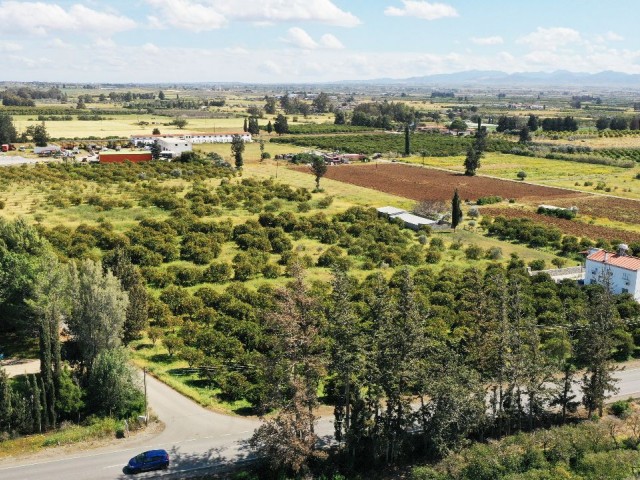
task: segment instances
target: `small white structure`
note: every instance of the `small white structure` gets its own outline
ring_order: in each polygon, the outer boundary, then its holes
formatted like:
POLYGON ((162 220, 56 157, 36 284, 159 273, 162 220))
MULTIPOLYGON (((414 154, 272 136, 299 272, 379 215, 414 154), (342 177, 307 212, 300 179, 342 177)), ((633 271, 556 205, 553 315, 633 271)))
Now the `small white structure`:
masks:
POLYGON ((405 227, 418 231, 422 226, 434 226, 438 223, 433 220, 418 216, 398 208, 390 206, 376 208, 378 215, 386 218, 390 220, 398 219, 403 223, 405 227))
POLYGON ((628 246, 624 244, 620 244, 617 252, 611 252, 601 249, 591 249, 586 259, 585 268, 585 284, 602 283, 605 274, 610 275, 611 291, 616 294, 625 293, 631 293, 635 300, 640 302, 640 258, 635 257, 628 255, 628 246))
POLYGON ((389 218, 402 214, 407 213, 405 210, 398 208, 390 206, 386 206, 384 207, 380 207, 376 209, 379 215, 384 217, 389 218))
POLYGON ((423 226, 431 226, 437 223, 433 220, 432 220, 409 213, 401 213, 390 218, 401 220, 404 224, 405 227, 410 228, 417 231, 423 226))
POLYGON ((161 157, 176 158, 174 157, 180 156, 181 153, 193 150, 192 143, 188 141, 180 139, 166 139, 162 138, 157 140, 158 145, 159 144, 162 149, 160 153, 161 157))

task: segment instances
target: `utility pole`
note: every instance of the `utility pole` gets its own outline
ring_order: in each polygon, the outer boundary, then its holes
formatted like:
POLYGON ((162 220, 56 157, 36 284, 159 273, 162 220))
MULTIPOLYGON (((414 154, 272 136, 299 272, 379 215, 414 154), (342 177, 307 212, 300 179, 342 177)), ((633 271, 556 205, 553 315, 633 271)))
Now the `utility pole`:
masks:
POLYGON ((144 391, 145 411, 145 426, 148 426, 148 405, 147 396, 146 375, 146 368, 147 367, 143 368, 143 377, 144 391))

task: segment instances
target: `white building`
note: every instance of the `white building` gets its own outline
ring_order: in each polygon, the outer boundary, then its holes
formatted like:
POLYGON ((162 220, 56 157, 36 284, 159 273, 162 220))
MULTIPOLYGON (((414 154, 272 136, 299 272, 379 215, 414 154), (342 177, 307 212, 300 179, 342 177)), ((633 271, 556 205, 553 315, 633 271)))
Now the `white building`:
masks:
POLYGON ((237 133, 205 133, 197 132, 195 133, 165 134, 155 135, 134 135, 130 137, 130 142, 134 145, 138 146, 151 145, 157 140, 162 139, 172 139, 185 140, 191 142, 192 144, 213 143, 231 143, 232 139, 234 135, 240 135, 245 143, 252 143, 252 137, 250 133, 243 132, 237 133))
POLYGON ((405 227, 418 231, 422 226, 431 226, 436 224, 436 221, 432 220, 409 213, 401 213, 390 218, 397 219, 403 222, 405 227))
POLYGON ((627 254, 628 250, 627 245, 621 244, 616 253, 607 251, 602 249, 591 249, 586 259, 584 284, 588 284, 601 283, 606 275, 610 275, 611 291, 616 294, 625 293, 631 293, 636 301, 640 301, 640 258, 634 257, 627 254))
POLYGON ((160 157, 174 158, 181 155, 181 153, 193 150, 192 143, 186 140, 174 138, 158 138, 157 141, 161 148, 160 157))
POLYGON ((380 216, 385 216, 383 217, 390 218, 404 213, 408 213, 404 210, 396 207, 388 206, 384 206, 386 207, 381 207, 377 208, 377 211, 380 216))

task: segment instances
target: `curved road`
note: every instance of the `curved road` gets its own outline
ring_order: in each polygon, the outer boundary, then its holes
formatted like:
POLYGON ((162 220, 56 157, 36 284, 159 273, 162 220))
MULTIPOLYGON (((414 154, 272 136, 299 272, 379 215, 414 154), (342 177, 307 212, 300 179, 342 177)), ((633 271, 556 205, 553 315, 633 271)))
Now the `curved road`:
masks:
POLYGON ((242 444, 259 424, 259 420, 228 416, 208 411, 147 374, 147 388, 149 404, 155 413, 166 425, 165 430, 151 439, 127 440, 122 443, 126 446, 114 446, 76 453, 56 460, 18 460, 10 466, 0 465, 0 478, 4 480, 16 480, 39 479, 53 480, 62 479, 69 480, 135 478, 149 478, 187 476, 189 472, 200 472, 221 467, 230 460, 238 461, 247 456, 248 452, 242 444), (131 476, 125 474, 123 468, 130 458, 143 451, 152 448, 164 448, 169 452, 172 462, 170 469, 165 472, 152 472, 131 476))
MULTIPOLYGON (((184 478, 194 474, 222 469, 231 462, 240 462, 251 454, 243 443, 260 424, 259 420, 228 416, 208 411, 151 376, 147 376, 147 387, 149 403, 155 412, 166 424, 165 430, 151 439, 132 439, 124 441, 123 445, 100 448, 65 456, 57 460, 45 459, 5 461, 0 466, 0 479, 5 480, 28 480, 47 479, 83 480, 87 478, 106 480, 133 478, 184 478), (163 448, 169 451, 172 462, 170 470, 144 473, 133 476, 127 475, 123 468, 131 457, 142 451, 153 448, 163 448)), ((640 395, 640 368, 630 368, 616 372, 620 390, 614 398, 623 398, 640 395)), ((321 436, 330 436, 333 432, 332 418, 321 418, 315 431, 321 436)))

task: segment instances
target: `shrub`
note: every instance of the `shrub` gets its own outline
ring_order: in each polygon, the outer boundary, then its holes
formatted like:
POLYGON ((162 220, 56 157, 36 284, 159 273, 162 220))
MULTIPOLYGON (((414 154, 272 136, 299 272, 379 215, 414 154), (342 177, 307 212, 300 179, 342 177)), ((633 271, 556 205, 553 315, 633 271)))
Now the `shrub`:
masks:
POLYGON ((631 412, 631 403, 627 400, 619 400, 611 404, 609 408, 612 414, 620 418, 625 418, 629 416, 631 412))
POLYGON ((440 261, 442 257, 442 253, 438 250, 437 250, 430 248, 427 252, 425 258, 426 263, 432 264, 436 264, 440 261))
POLYGON ((487 250, 486 254, 486 258, 490 259, 491 260, 498 260, 502 258, 503 254, 502 249, 499 247, 492 247, 487 250))
POLYGON ((473 260, 477 260, 481 258, 483 253, 483 252, 482 248, 476 245, 471 245, 465 249, 465 255, 467 259, 473 260))
POLYGON ((563 219, 571 220, 575 218, 576 214, 574 210, 563 208, 556 208, 558 209, 551 208, 547 208, 540 206, 537 211, 538 214, 542 214, 544 215, 551 216, 563 219))
POLYGON ((481 197, 477 199, 477 205, 487 205, 492 204, 499 203, 503 201, 503 198, 499 196, 488 196, 484 197, 481 197))
POLYGON ((430 242, 430 248, 433 250, 444 250, 444 242, 441 238, 437 237, 433 237, 430 242))
POLYGON ((318 201, 318 208, 322 209, 326 209, 327 208, 332 204, 334 199, 333 196, 326 196, 318 201))
POLYGON ((546 264, 545 260, 541 259, 536 259, 531 261, 528 265, 531 269, 531 270, 536 271, 544 270, 546 266, 546 264))
POLYGON ((336 262, 342 256, 343 250, 336 246, 331 246, 324 252, 318 257, 317 265, 321 267, 334 267, 336 262))
POLYGON ((261 159, 269 159, 271 158, 271 154, 268 152, 262 152, 261 155, 261 159))
POLYGON ((309 202, 305 201, 299 203, 297 208, 298 212, 303 213, 307 212, 311 210, 311 206, 309 202))
POLYGON ((519 171, 517 174, 517 178, 521 180, 522 182, 527 176, 527 175, 525 171, 519 171))
POLYGON ((269 263, 262 269, 262 273, 264 277, 270 279, 274 279, 279 277, 281 273, 281 270, 279 266, 275 264, 269 263))
POLYGON ((211 263, 207 269, 203 273, 203 279, 205 282, 216 283, 224 283, 231 280, 234 274, 232 266, 228 263, 224 262, 220 262, 218 263, 211 263))

